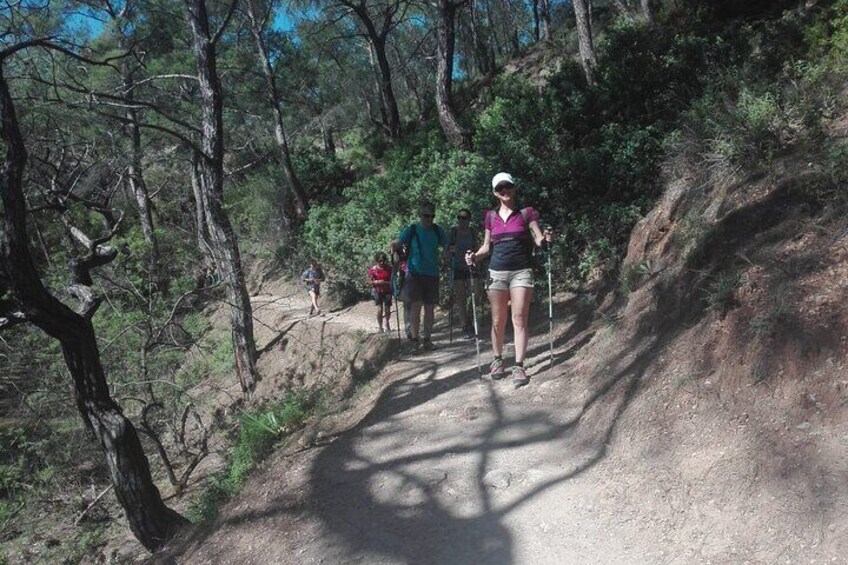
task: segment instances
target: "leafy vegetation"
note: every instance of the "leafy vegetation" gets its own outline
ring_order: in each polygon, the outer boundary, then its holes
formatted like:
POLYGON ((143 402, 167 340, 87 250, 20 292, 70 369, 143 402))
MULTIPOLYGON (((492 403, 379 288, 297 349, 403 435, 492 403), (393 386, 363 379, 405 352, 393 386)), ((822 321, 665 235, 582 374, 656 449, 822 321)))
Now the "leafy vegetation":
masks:
POLYGON ((303 425, 315 407, 318 396, 302 391, 294 391, 286 394, 283 399, 267 407, 243 412, 239 418, 237 438, 225 469, 209 478, 204 489, 193 503, 189 515, 192 521, 198 523, 209 522, 216 516, 220 505, 242 489, 250 472, 271 453, 276 442, 303 425))
MULTIPOLYGON (((396 27, 394 77, 403 134, 387 130, 385 94, 361 45, 344 40, 360 23, 342 18, 337 28, 323 21, 321 12, 291 15, 294 31, 269 30, 265 37, 281 95, 270 103, 243 14, 238 13, 218 45, 226 136, 224 208, 244 256, 245 272, 259 258, 294 276, 315 256, 328 268, 330 290, 353 299, 362 296, 365 265, 412 221, 421 199, 436 202, 438 223, 449 228, 458 209, 471 208, 478 220, 492 203, 489 179, 503 169, 518 177, 522 201, 537 208, 559 234, 553 255, 556 278, 575 284, 602 279, 629 293, 651 272, 647 262, 619 268, 632 227, 654 203, 668 179, 709 173, 720 180, 768 164, 792 147, 822 145, 816 178, 798 187, 809 200, 845 210, 848 144, 824 140, 823 123, 840 114, 848 49, 848 0, 832 0, 810 10, 773 6, 761 12, 730 1, 712 9, 690 10, 692 2, 664 3, 653 23, 600 10, 593 81, 565 48, 571 28, 560 17, 550 41, 534 43, 529 12, 512 22, 497 6, 490 13, 493 61, 484 61, 464 39, 455 84, 458 116, 472 142, 462 149, 447 142, 434 115, 434 71, 419 50, 434 52, 431 14, 413 10, 415 24, 396 27), (532 50, 546 51, 559 61, 551 74, 491 71, 532 50), (287 159, 310 201, 304 217, 294 214, 287 159), (288 154, 281 150, 273 105, 280 109, 288 154), (500 27, 525 27, 501 38, 500 27)), ((24 5, 2 47, 43 34, 75 39, 99 59, 139 46, 132 74, 119 65, 99 65, 30 49, 4 61, 30 154, 25 182, 33 260, 47 288, 62 297, 72 278, 65 266, 91 253, 68 235, 75 229, 115 249, 115 260, 100 266, 91 284, 103 301, 92 322, 110 393, 135 423, 151 413, 150 430, 172 441, 184 410, 193 406, 191 388, 204 381, 233 379, 235 350, 228 331, 212 327, 203 308, 228 299, 217 272, 209 279, 211 238, 193 186, 206 181, 196 174, 202 115, 193 60, 185 46, 192 42, 178 2, 139 3, 140 19, 121 22, 119 14, 98 14, 107 23, 95 37, 65 28, 60 12, 72 4, 24 5), (153 229, 146 231, 136 188, 143 179, 153 229), (139 144, 133 140, 133 125, 139 125, 139 144)), ((20 326, 5 328, 0 353, 3 395, 9 398, 0 461, 0 535, 14 537, 7 527, 43 490, 74 490, 107 477, 67 390, 70 379, 57 343, 20 326), (87 466, 73 465, 71 452, 87 466)), ((226 468, 212 478, 191 512, 194 521, 208 521, 221 503, 241 489, 250 471, 317 407, 315 394, 292 390, 279 403, 242 412, 226 468)), ((733 306, 740 272, 717 270, 702 277, 703 302, 721 312, 733 306)), ((677 218, 681 247, 696 254, 711 233, 700 213, 677 218)), ((776 304, 749 324, 756 337, 768 336, 789 315, 776 304)), ((0 276, 0 317, 15 300, 5 273, 0 276)), ((93 526, 78 536, 79 557, 101 540, 93 526)), ((224 22, 223 5, 211 7, 213 23, 224 22)))

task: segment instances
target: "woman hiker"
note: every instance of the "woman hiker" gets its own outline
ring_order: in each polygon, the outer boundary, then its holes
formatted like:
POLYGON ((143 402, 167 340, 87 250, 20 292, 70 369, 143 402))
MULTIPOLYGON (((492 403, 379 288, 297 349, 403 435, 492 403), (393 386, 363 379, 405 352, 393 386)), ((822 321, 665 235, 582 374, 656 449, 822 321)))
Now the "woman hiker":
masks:
POLYGON ((457 215, 457 225, 452 228, 449 233, 449 242, 447 252, 450 258, 451 280, 453 284, 452 295, 453 304, 458 310, 460 325, 467 338, 474 339, 474 330, 469 314, 468 303, 470 284, 470 267, 465 263, 464 258, 467 252, 477 247, 478 240, 470 226, 471 212, 467 209, 461 209, 457 215))
POLYGON ((514 331, 515 353, 515 363, 511 370, 513 382, 516 388, 529 384, 529 379, 524 364, 528 343, 528 321, 533 292, 533 277, 531 265, 533 246, 548 248, 553 238, 553 233, 547 231, 544 236, 539 226, 537 210, 530 207, 522 208, 517 199, 515 181, 510 174, 501 172, 492 178, 492 190, 497 202, 495 208, 486 212, 484 219, 484 242, 477 251, 468 251, 465 256, 468 266, 474 266, 478 260, 491 254, 487 289, 492 311, 492 328, 491 333, 494 358, 490 366, 491 379, 502 379, 506 374, 502 357, 507 314, 510 308, 514 331))

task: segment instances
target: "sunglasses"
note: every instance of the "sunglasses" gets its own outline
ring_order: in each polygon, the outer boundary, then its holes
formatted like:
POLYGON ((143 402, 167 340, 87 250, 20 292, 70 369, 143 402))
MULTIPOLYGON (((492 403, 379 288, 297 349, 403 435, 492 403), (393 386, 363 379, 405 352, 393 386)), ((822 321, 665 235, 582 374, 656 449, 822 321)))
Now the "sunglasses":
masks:
POLYGON ((502 193, 508 190, 515 189, 514 185, 510 184, 501 184, 494 189, 498 193, 502 193))
POLYGON ((434 214, 426 213, 420 213, 420 217, 425 218, 433 218, 434 216, 434 214))

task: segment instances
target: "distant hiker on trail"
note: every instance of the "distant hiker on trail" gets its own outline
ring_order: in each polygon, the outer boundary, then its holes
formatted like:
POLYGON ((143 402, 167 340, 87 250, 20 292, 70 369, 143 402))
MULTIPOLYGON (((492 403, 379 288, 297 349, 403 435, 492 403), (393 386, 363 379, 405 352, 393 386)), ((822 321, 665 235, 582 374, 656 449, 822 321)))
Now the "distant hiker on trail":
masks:
POLYGON ((447 237, 443 229, 434 223, 435 207, 431 202, 424 202, 419 209, 420 221, 409 226, 402 230, 398 239, 390 245, 393 253, 404 245, 409 246, 408 273, 405 283, 408 287, 411 304, 411 340, 416 350, 419 346, 427 350, 433 349, 431 336, 434 319, 434 308, 439 298, 439 266, 440 260, 439 247, 447 247, 447 237), (421 322, 421 312, 422 304, 424 309, 423 328, 421 322))
POLYGON ((325 279, 323 271, 317 261, 313 259, 314 260, 310 260, 310 266, 301 274, 301 280, 307 287, 311 300, 311 305, 309 315, 320 315, 321 313, 318 303, 320 295, 320 285, 325 279))
POLYGON ((498 202, 495 208, 487 212, 484 218, 484 242, 476 252, 469 251, 465 256, 467 264, 474 265, 481 258, 491 254, 487 288, 492 310, 492 342, 494 358, 490 366, 490 377, 498 380, 506 376, 502 357, 507 311, 511 304, 511 316, 514 330, 515 364, 512 368, 513 384, 518 387, 528 384, 529 378, 523 365, 528 343, 528 331, 527 324, 534 286, 531 264, 533 245, 548 248, 553 238, 553 232, 543 234, 539 226, 537 211, 530 207, 522 208, 517 200, 515 181, 509 173, 499 173, 492 178, 493 193, 498 202))
POLYGON ((458 309, 460 323, 462 330, 468 338, 474 339, 474 329, 471 323, 468 308, 468 303, 470 283, 470 266, 466 264, 464 257, 468 251, 472 251, 479 246, 474 231, 470 228, 471 212, 467 209, 461 209, 457 215, 457 224, 449 232, 447 253, 450 259, 453 305, 458 309))
POLYGON ((368 274, 371 287, 371 295, 377 307, 377 317, 379 333, 390 333, 390 322, 392 299, 392 272, 388 264, 388 259, 386 253, 382 252, 378 252, 375 256, 375 264, 368 269, 368 274))

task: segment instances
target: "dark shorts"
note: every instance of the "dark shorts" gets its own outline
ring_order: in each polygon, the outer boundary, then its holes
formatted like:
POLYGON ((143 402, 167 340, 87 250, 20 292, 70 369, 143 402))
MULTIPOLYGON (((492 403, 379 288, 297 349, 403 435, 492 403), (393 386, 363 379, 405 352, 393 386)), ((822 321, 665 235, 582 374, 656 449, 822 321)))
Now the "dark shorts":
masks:
POLYGON ((372 290, 372 298, 376 306, 380 306, 384 305, 391 306, 392 302, 392 297, 391 293, 380 293, 375 290, 372 290))
POLYGON ((439 281, 438 277, 410 273, 405 284, 408 288, 409 293, 409 297, 412 302, 420 302, 434 305, 438 303, 439 299, 439 281))

